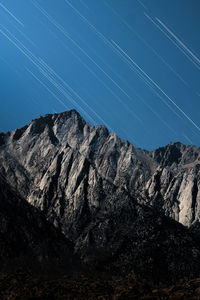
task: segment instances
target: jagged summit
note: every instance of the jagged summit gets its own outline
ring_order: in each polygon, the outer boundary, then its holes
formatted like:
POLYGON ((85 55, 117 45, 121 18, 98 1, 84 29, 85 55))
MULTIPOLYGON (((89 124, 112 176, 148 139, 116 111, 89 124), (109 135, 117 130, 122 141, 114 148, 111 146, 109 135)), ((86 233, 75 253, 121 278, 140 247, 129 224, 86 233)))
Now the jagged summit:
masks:
MULTIPOLYGON (((65 123, 69 126, 73 126, 76 124, 81 133, 84 127, 89 128, 95 128, 98 130, 103 130, 106 134, 110 134, 109 133, 108 129, 103 125, 99 125, 93 126, 86 122, 82 117, 78 111, 74 109, 58 113, 48 114, 43 116, 39 116, 31 121, 29 125, 26 125, 13 131, 10 131, 6 133, 0 132, 0 147, 3 143, 4 137, 8 137, 11 135, 17 140, 23 135, 27 128, 31 127, 30 131, 34 134, 41 134, 46 128, 50 128, 56 125, 60 127, 61 130, 62 126, 64 131, 65 127, 63 126, 65 123)), ((148 153, 154 153, 156 154, 160 152, 165 152, 165 150, 169 148, 173 151, 173 149, 179 149, 183 152, 186 148, 187 149, 195 148, 198 152, 200 148, 195 146, 187 146, 179 142, 171 142, 167 145, 152 151, 148 151, 143 149, 137 148, 140 150, 144 151, 148 153)), ((114 136, 118 136, 114 133, 110 133, 114 136)), ((125 142, 130 143, 129 140, 125 142)))
POLYGON ((55 120, 57 118, 62 118, 67 119, 75 116, 79 119, 80 119, 84 120, 83 119, 77 110, 73 109, 67 111, 65 111, 58 113, 46 114, 43 116, 41 115, 31 121, 31 122, 37 120, 44 119, 48 121, 49 119, 53 119, 55 120))

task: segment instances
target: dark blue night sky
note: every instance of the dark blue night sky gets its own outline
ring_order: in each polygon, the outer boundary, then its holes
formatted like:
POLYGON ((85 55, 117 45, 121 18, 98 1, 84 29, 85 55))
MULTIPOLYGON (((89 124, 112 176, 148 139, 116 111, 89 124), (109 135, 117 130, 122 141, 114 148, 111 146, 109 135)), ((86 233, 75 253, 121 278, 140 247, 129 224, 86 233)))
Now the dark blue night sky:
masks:
POLYGON ((0 0, 0 131, 7 131, 23 126, 39 115, 64 111, 74 108, 91 124, 105 124, 111 132, 115 132, 123 139, 128 140, 136 146, 150 150, 167 144, 172 141, 200 146, 200 0, 194 0, 36 0, 0 0))

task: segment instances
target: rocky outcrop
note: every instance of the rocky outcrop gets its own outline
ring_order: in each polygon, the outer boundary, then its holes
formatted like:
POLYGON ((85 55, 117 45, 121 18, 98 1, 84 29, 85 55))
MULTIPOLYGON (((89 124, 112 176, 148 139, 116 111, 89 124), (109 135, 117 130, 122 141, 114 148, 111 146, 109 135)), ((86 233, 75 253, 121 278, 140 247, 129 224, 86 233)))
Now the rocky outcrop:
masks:
POLYGON ((200 172, 200 149, 194 146, 186 146, 179 143, 172 143, 165 147, 149 152, 136 148, 127 141, 123 141, 113 133, 109 133, 104 126, 93 127, 86 123, 76 111, 72 111, 40 117, 32 121, 29 125, 15 131, 0 135, 0 173, 10 188, 15 191, 23 199, 41 211, 45 215, 46 219, 75 244, 75 251, 88 266, 103 273, 118 274, 124 275, 130 273, 143 276, 167 279, 198 276, 199 272, 198 262, 199 258, 199 249, 198 223, 200 216, 200 172), (179 223, 191 227, 190 231, 179 223))
POLYGON ((179 143, 172 143, 166 147, 157 150, 152 153, 155 160, 160 164, 153 175, 146 184, 145 189, 145 193, 148 199, 149 198, 152 205, 160 206, 165 212, 165 214, 185 225, 189 227, 195 222, 199 221, 200 215, 199 211, 200 195, 200 149, 194 146, 185 146, 179 143))

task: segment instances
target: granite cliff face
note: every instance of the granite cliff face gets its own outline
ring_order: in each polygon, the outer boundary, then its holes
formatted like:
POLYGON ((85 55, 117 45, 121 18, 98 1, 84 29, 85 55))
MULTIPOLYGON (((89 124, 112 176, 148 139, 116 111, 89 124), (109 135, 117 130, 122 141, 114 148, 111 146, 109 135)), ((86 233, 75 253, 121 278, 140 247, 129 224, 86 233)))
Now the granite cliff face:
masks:
POLYGON ((104 126, 93 127, 86 123, 76 111, 72 111, 40 117, 32 121, 29 125, 11 132, 0 135, 0 175, 5 179, 7 184, 23 199, 41 211, 45 215, 46 219, 75 244, 75 251, 88 266, 100 271, 115 274, 126 274, 130 273, 165 278, 195 276, 200 273, 200 269, 197 263, 200 257, 199 238, 200 198, 200 149, 194 146, 186 146, 179 143, 172 143, 165 147, 149 152, 136 148, 128 142, 123 141, 113 133, 110 134, 104 126))
POLYGON ((165 212, 165 214, 185 225, 189 227, 195 222, 199 222, 200 214, 199 206, 200 202, 200 149, 194 146, 186 146, 179 143, 171 144, 163 148, 158 149, 152 153, 154 158, 159 165, 153 175, 146 184, 145 188, 145 192, 152 205, 160 206, 165 212))

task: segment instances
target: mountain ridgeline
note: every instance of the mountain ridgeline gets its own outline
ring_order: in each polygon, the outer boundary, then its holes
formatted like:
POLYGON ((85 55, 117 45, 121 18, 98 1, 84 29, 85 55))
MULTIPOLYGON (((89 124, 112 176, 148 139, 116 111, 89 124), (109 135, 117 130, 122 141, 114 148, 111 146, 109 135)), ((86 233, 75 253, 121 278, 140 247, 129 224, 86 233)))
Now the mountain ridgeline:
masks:
POLYGON ((23 256, 26 257, 26 266, 31 271, 32 265, 27 261, 31 254, 35 258, 35 267, 51 270, 52 265, 59 270, 60 266, 71 272, 76 264, 76 272, 80 263, 80 270, 88 270, 94 274, 110 277, 117 277, 130 275, 142 279, 147 279, 157 282, 172 281, 200 276, 200 149, 194 146, 186 146, 180 143, 173 143, 151 152, 136 148, 127 141, 123 141, 115 134, 111 133, 103 126, 92 126, 85 122, 75 109, 67 112, 39 117, 23 128, 10 132, 0 134, 0 201, 1 211, 0 236, 1 242, 0 261, 7 252, 9 256, 1 270, 5 269, 10 256, 13 260, 12 269, 19 266, 23 256))

